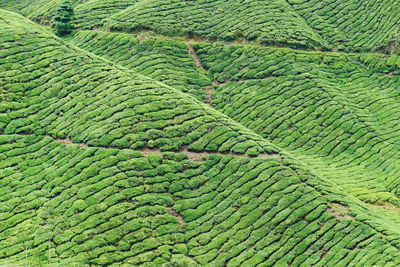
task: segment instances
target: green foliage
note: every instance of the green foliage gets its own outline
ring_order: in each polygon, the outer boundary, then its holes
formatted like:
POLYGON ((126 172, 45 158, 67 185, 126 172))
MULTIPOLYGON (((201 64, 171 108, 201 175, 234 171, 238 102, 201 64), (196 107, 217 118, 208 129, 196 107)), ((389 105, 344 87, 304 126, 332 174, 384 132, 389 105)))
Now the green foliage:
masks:
POLYGON ((177 35, 200 36, 228 41, 243 39, 254 41, 264 44, 285 44, 300 47, 315 47, 327 45, 303 20, 286 2, 273 0, 260 0, 249 2, 243 2, 235 0, 221 1, 213 1, 209 0, 201 2, 196 1, 192 2, 182 0, 176 1, 141 1, 104 20, 104 27, 127 32, 145 29, 151 29, 156 32, 168 35, 177 35))
MULTIPOLYGON (((211 81, 203 74, 199 73, 193 62, 193 58, 189 55, 187 45, 182 41, 164 39, 151 37, 141 42, 132 35, 129 34, 90 31, 78 31, 73 37, 72 42, 81 47, 130 69, 169 85, 186 93, 190 93, 202 101, 205 97, 203 87, 211 84, 211 81)), ((143 106, 143 112, 147 112, 149 107, 143 106)))
POLYGON ((49 137, 35 137, 12 135, 2 135, 0 148, 14 164, 6 164, 4 160, 0 161, 2 172, 0 232, 0 246, 1 262, 22 261, 27 257, 30 262, 44 262, 62 265, 84 265, 94 263, 108 265, 139 265, 188 267, 210 265, 223 267, 226 261, 233 266, 253 266, 261 262, 278 265, 284 262, 302 262, 306 265, 320 264, 330 266, 335 258, 313 257, 317 250, 330 256, 345 250, 349 259, 362 256, 377 248, 382 251, 369 261, 391 262, 398 263, 397 250, 370 225, 354 219, 348 220, 349 209, 336 202, 328 204, 326 198, 339 198, 352 204, 352 215, 363 216, 377 216, 360 211, 366 207, 354 204, 346 193, 341 192, 329 193, 324 197, 310 185, 316 177, 306 170, 290 166, 282 167, 281 163, 275 160, 245 159, 231 156, 215 157, 210 160, 191 165, 185 164, 189 161, 175 153, 167 153, 167 158, 148 155, 149 162, 158 162, 153 166, 145 165, 146 171, 168 168, 168 172, 142 172, 134 165, 135 172, 129 172, 131 164, 146 162, 146 158, 134 151, 103 148, 96 149, 80 148, 73 150, 49 137), (96 166, 103 170, 96 172, 89 171, 96 166), (299 176, 308 177, 301 184, 299 176))
MULTIPOLYGON (((387 132, 387 129, 396 129, 399 109, 395 92, 400 85, 400 81, 397 72, 400 64, 399 57, 374 54, 344 54, 317 52, 306 52, 287 49, 264 48, 238 45, 226 47, 222 45, 198 44, 194 46, 203 64, 209 71, 209 76, 223 82, 213 95, 213 105, 220 111, 266 138, 271 138, 274 144, 289 150, 315 169, 327 176, 349 192, 364 201, 371 197, 373 203, 387 202, 397 205, 400 180, 397 175, 391 176, 390 172, 400 172, 399 164, 391 157, 397 153, 398 145, 389 141, 400 137, 397 130, 387 132)), ((234 145, 235 150, 239 151, 247 146, 245 141, 234 145)))
POLYGON ((376 1, 372 0, 359 1, 351 0, 338 1, 326 0, 310 0, 304 1, 292 0, 288 0, 292 7, 298 14, 304 18, 308 25, 317 31, 319 35, 331 44, 333 48, 346 51, 375 51, 380 49, 388 43, 392 35, 396 32, 399 27, 399 19, 400 7, 397 0, 376 1))
MULTIPOLYGON (((396 50, 394 36, 399 27, 399 16, 400 10, 397 0, 387 0, 383 1, 367 0, 361 2, 354 0, 290 0, 286 1, 272 0, 259 0, 249 1, 229 0, 225 1, 219 0, 190 1, 180 0, 98 0, 94 1, 80 0, 71 0, 74 4, 76 16, 75 24, 78 29, 90 29, 99 28, 107 30, 111 29, 128 32, 135 31, 144 31, 143 36, 155 32, 170 36, 181 35, 197 38, 217 39, 227 41, 248 41, 265 45, 286 46, 301 48, 322 49, 330 49, 344 51, 383 51, 389 53, 396 50)), ((42 23, 49 23, 61 0, 13 0, 11 1, 0 1, 0 8, 10 9, 42 23)))
POLYGON ((173 255, 170 262, 163 264, 163 267, 195 267, 199 265, 197 264, 196 263, 196 262, 187 257, 183 255, 173 255))
MULTIPOLYGON (((400 266, 400 222, 398 214, 399 172, 398 161, 399 117, 398 96, 400 59, 396 56, 316 52, 245 45, 194 43, 193 47, 204 68, 198 71, 184 42, 162 38, 137 39, 127 34, 80 31, 72 37, 62 41, 35 24, 11 12, 0 11, 0 93, 4 100, 0 106, 0 265, 69 266, 334 266, 400 266), (211 85, 215 86, 210 107, 199 101, 203 96, 202 87, 211 85), (67 44, 68 40, 84 49, 67 44)), ((99 8, 91 18, 100 25, 107 12, 123 11, 116 15, 139 14, 155 3, 161 8, 152 10, 149 18, 138 16, 138 22, 159 25, 159 18, 151 19, 153 13, 160 13, 166 24, 178 21, 192 32, 197 19, 189 17, 186 25, 180 17, 164 17, 166 11, 199 9, 199 3, 171 2, 153 2, 131 1, 75 1, 93 11, 104 2, 110 9, 99 8)), ((205 1, 213 7, 231 5, 232 24, 218 29, 219 9, 209 11, 214 24, 205 23, 214 37, 218 31, 224 39, 242 38, 242 33, 231 28, 246 26, 237 24, 246 10, 257 12, 259 6, 249 8, 251 1, 237 5, 232 1, 205 1)), ((303 34, 294 38, 272 30, 263 36, 249 32, 248 39, 256 38, 269 45, 272 37, 298 45, 309 41, 303 34)), ((299 18, 285 2, 269 1, 283 17, 299 18)), ((296 20, 297 30, 305 24, 296 20)), ((163 28, 169 35, 173 28, 163 28)), ((308 1, 291 1, 300 4, 308 1)))
MULTIPOLYGON (((246 134, 247 130, 233 121, 222 117, 220 113, 210 109, 205 110, 199 101, 184 94, 179 90, 141 75, 129 69, 111 65, 107 61, 68 47, 51 36, 44 36, 35 31, 30 32, 42 41, 39 46, 26 40, 24 32, 14 34, 14 41, 29 50, 35 45, 35 52, 18 56, 21 64, 30 66, 24 69, 14 66, 15 70, 21 71, 20 76, 8 71, 2 74, 0 84, 7 88, 19 88, 7 90, 7 97, 18 100, 21 106, 17 106, 8 112, 2 112, 5 133, 48 133, 54 137, 70 137, 72 141, 95 146, 139 149, 144 147, 158 149, 165 151, 180 151, 186 146, 192 145, 202 148, 211 140, 215 140, 207 151, 216 151, 223 150, 241 154, 267 151, 275 149, 258 136, 246 134), (234 146, 240 141, 228 137, 242 135, 246 135, 242 141, 249 141, 242 145, 234 146), (50 57, 57 62, 40 67, 39 62, 48 61, 50 57), (33 103, 31 110, 27 115, 22 109, 33 103), (45 77, 57 75, 50 83, 45 77), (40 68, 40 75, 31 68, 40 68), (23 96, 19 90, 24 90, 23 96)), ((193 89, 187 90, 198 96, 204 94, 201 86, 210 82, 204 75, 198 75, 185 45, 181 42, 152 40, 141 44, 142 49, 149 49, 151 58, 157 58, 157 51, 170 49, 166 58, 170 63, 162 68, 166 69, 177 61, 181 63, 169 71, 157 71, 153 76, 171 73, 168 80, 171 84, 180 84, 182 88, 186 88, 186 84, 193 84, 193 89), (194 78, 182 79, 187 72, 194 78)), ((139 45, 135 39, 125 34, 105 34, 105 39, 100 36, 98 44, 111 50, 110 58, 117 59, 116 51, 121 43, 127 43, 126 50, 120 50, 124 54, 128 54, 128 47, 139 45)), ((150 65, 142 73, 153 73, 158 61, 150 61, 143 57, 149 53, 139 53, 133 61, 127 55, 125 63, 139 66, 150 65)), ((11 61, 18 48, 8 48, 9 53, 7 57, 11 61)), ((7 25, 3 32, 11 31, 16 25, 7 25)), ((95 37, 86 36, 82 34, 87 39, 95 37)), ((87 43, 96 47, 94 43, 87 43)))
POLYGON ((57 35, 62 36, 63 36, 67 35, 71 33, 73 28, 72 20, 74 19, 74 11, 71 2, 68 0, 64 0, 57 9, 53 18, 53 28, 55 28, 57 35))

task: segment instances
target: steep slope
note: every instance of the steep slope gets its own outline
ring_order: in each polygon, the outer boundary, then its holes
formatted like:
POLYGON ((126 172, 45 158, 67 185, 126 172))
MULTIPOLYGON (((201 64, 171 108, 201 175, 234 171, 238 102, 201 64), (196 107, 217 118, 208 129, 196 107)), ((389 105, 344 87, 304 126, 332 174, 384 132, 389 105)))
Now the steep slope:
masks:
POLYGON ((223 1, 170 1, 142 1, 106 19, 105 27, 113 30, 130 31, 149 28, 159 32, 170 34, 184 34, 206 36, 213 39, 234 40, 238 38, 244 38, 248 40, 257 40, 264 44, 284 44, 307 47, 323 46, 324 42, 315 32, 310 29, 300 16, 294 12, 285 1, 239 1, 235 0, 223 1))
MULTIPOLYGON (((397 153, 397 147, 379 148, 387 146, 385 129, 397 127, 395 117, 380 123, 376 120, 387 115, 389 106, 394 116, 397 104, 395 97, 396 83, 386 84, 388 92, 392 91, 392 100, 379 97, 378 101, 367 95, 360 80, 364 79, 375 90, 383 90, 373 81, 387 75, 395 79, 398 73, 397 58, 374 55, 361 56, 348 54, 326 53, 307 53, 286 49, 264 48, 248 46, 240 46, 228 47, 219 45, 193 44, 205 64, 215 85, 203 87, 209 94, 216 90, 206 101, 230 115, 235 114, 232 118, 247 125, 278 145, 286 147, 299 159, 321 175, 327 177, 340 188, 368 203, 372 203, 375 212, 395 223, 394 229, 399 229, 400 223, 398 213, 399 200, 397 191, 398 185, 398 159, 392 155, 397 153), (342 93, 350 86, 358 88, 359 93, 355 95, 342 93), (296 99, 296 104, 283 101, 286 94, 296 99), (379 110, 361 101, 375 101, 379 110), (358 79, 346 79, 346 71, 358 79), (341 94, 334 87, 346 86, 341 94), (316 121, 313 117, 312 110, 318 112, 316 121), (240 84, 244 91, 234 90, 240 84), (347 139, 355 133, 354 141, 347 139), (287 93, 274 93, 277 89, 287 93), (289 137, 285 127, 289 127, 289 137), (353 106, 360 103, 358 109, 353 106), (228 95, 231 100, 224 100, 228 95), (349 102, 346 98, 354 100, 349 102), (293 115, 299 112, 303 114, 293 115)), ((91 51, 103 55, 118 64, 118 54, 107 49, 108 45, 118 46, 119 40, 126 34, 99 34, 95 32, 81 31, 69 40, 91 51)), ((123 60, 124 65, 135 65, 137 58, 123 60)), ((194 60, 199 67, 203 67, 199 58, 194 54, 194 60)), ((154 40, 149 39, 149 43, 165 43, 162 39, 154 40)), ((181 63, 176 60, 172 65, 176 69, 181 63)), ((188 54, 195 52, 188 43, 188 54)), ((178 47, 183 46, 183 42, 175 41, 178 47)), ((136 54, 135 48, 131 48, 132 53, 136 54)), ((395 133, 389 137, 393 140, 395 133)))
POLYGON ((48 263, 72 266, 124 264, 131 265, 158 266, 169 262, 217 266, 245 266, 304 265, 333 266, 338 264, 367 266, 378 265, 395 266, 399 264, 399 234, 394 223, 383 218, 372 208, 331 184, 328 177, 318 176, 292 157, 260 136, 187 94, 70 45, 33 23, 11 12, 0 11, 0 89, 0 133, 0 186, 0 263, 32 264, 36 265, 48 263), (161 152, 157 149, 178 151, 183 153, 161 152))
MULTIPOLYGON (((163 33, 169 35, 179 35, 200 36, 213 39, 234 40, 240 38, 248 40, 256 40, 264 44, 273 44, 315 48, 324 47, 328 45, 315 31, 308 27, 304 20, 284 1, 277 0, 237 1, 239 0, 219 1, 204 0, 200 1, 182 1, 170 0, 166 1, 128 0, 118 1, 98 0, 90 1, 74 1, 76 13, 76 27, 88 29, 96 27, 102 27, 108 29, 127 32, 150 29, 158 33, 163 33)), ((37 0, 26 2, 27 7, 21 8, 6 1, 0 1, 0 8, 7 8, 21 13, 35 20, 48 23, 53 15, 56 7, 60 0, 37 0)))
POLYGON ((362 51, 387 50, 387 52, 396 51, 392 46, 395 45, 400 50, 400 6, 397 0, 346 0, 342 1, 332 0, 287 0, 294 10, 306 20, 309 26, 317 31, 322 37, 333 45, 337 49, 351 51, 362 51))
POLYGON ((167 84, 186 93, 190 93, 200 99, 204 99, 205 95, 203 88, 205 86, 211 85, 211 82, 206 75, 206 73, 199 73, 194 64, 192 56, 188 52, 188 48, 186 44, 180 41, 173 40, 149 38, 144 34, 137 38, 130 34, 89 31, 79 31, 74 34, 71 41, 80 47, 95 53, 120 65, 167 84))
MULTIPOLYGON (((353 194, 365 201, 376 203, 389 202, 395 205, 400 205, 399 195, 398 150, 398 97, 396 92, 399 85, 399 58, 374 55, 343 54, 299 51, 284 49, 237 46, 212 45, 195 43, 193 45, 201 59, 195 59, 201 73, 207 69, 210 79, 215 85, 202 87, 209 93, 215 91, 208 101, 217 109, 222 111, 237 121, 256 131, 279 146, 285 147, 320 171, 329 175, 339 185, 346 188, 353 194), (348 175, 356 170, 356 174, 348 175)), ((137 40, 132 36, 115 33, 102 34, 91 31, 80 31, 70 41, 92 52, 106 57, 116 63, 130 67, 140 72, 149 73, 156 79, 163 78, 160 74, 153 71, 158 65, 158 61, 151 61, 151 55, 142 52, 145 48, 130 46, 130 50, 108 49, 108 47, 124 47, 122 40, 137 40), (120 54, 126 55, 122 60, 120 54)), ((184 42, 150 38, 143 45, 157 43, 161 45, 159 50, 173 49, 169 46, 184 47, 184 42)), ((187 67, 186 62, 170 58, 167 73, 180 73, 176 71, 187 67)), ((173 79, 181 80, 185 76, 169 75, 173 79)), ((191 45, 187 44, 192 53, 191 45)), ((190 51, 186 51, 187 58, 190 51)), ((196 65, 192 61, 192 68, 196 65)))
MULTIPOLYGON (((17 12, 24 15, 41 22, 45 23, 49 23, 54 14, 55 11, 62 1, 60 0, 34 0, 30 1, 24 0, 13 0, 9 1, 5 0, 0 0, 0 8, 1 8, 17 12)), ((71 0, 70 2, 75 6, 81 3, 87 2, 84 0, 71 0)))
POLYGON ((214 156, 203 162, 188 161, 182 154, 151 154, 145 157, 137 151, 100 148, 82 148, 77 145, 65 145, 46 137, 6 135, 1 137, 0 148, 2 152, 1 169, 1 224, 0 261, 5 264, 10 263, 39 265, 45 263, 73 266, 120 264, 150 266, 158 266, 175 259, 201 265, 224 266, 288 265, 297 266, 332 266, 336 264, 357 263, 363 266, 382 265, 397 266, 400 253, 368 225, 351 217, 348 209, 334 201, 348 201, 347 197, 337 192, 334 197, 324 197, 307 184, 313 179, 307 172, 297 168, 288 161, 281 162, 276 159, 247 159, 230 156, 214 156))
MULTIPOLYGON (((241 1, 237 0, 221 1, 202 0, 198 1, 170 0, 166 1, 132 0, 73 0, 76 12, 76 27, 84 29, 101 28, 127 32, 145 30, 149 30, 168 35, 200 36, 212 39, 233 40, 243 39, 269 45, 281 45, 314 49, 319 48, 325 48, 344 51, 379 51, 398 54, 400 50, 400 7, 395 0, 346 0, 342 1, 332 0, 273 0, 241 1)), ((18 12, 30 18, 48 24, 61 0, 0 0, 0 7, 18 12)))
MULTIPOLYGON (((342 186, 352 188, 353 193, 363 195, 362 198, 376 199, 376 195, 365 188, 369 188, 400 207, 400 200, 396 195, 400 195, 400 175, 398 167, 399 155, 399 128, 397 123, 399 119, 398 89, 400 85, 400 78, 398 74, 400 57, 379 57, 374 55, 340 54, 312 52, 304 52, 286 49, 257 48, 238 46, 224 47, 216 45, 205 45, 199 44, 196 48, 204 66, 209 69, 210 76, 219 83, 215 89, 213 105, 237 121, 268 138, 278 145, 285 147, 297 154, 305 154, 309 157, 322 159, 326 163, 348 171, 336 182, 342 186), (382 65, 381 69, 367 66, 382 65), (355 175, 348 174, 357 169, 355 175)), ((324 163, 320 168, 326 168, 324 163)))
POLYGON ((19 26, 17 20, 14 25, 10 24, 2 31, 3 36, 12 40, 2 44, 2 87, 4 92, 1 114, 0 130, 7 134, 14 133, 48 133, 55 137, 69 137, 76 142, 84 142, 90 145, 112 146, 128 148, 140 148, 145 146, 151 148, 160 148, 164 150, 181 150, 185 146, 192 150, 210 150, 224 152, 246 153, 256 155, 262 152, 275 150, 267 145, 261 138, 201 103, 177 90, 132 72, 128 74, 95 58, 91 58, 77 50, 69 50, 67 45, 60 46, 60 41, 49 37, 49 33, 42 31, 34 25, 19 26), (25 31, 30 27, 34 28, 29 32, 34 36, 26 41, 25 31))

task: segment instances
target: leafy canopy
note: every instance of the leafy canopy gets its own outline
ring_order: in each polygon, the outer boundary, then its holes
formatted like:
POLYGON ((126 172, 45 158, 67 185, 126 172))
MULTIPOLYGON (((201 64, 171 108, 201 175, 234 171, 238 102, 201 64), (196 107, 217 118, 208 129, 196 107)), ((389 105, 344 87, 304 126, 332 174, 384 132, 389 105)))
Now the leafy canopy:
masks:
POLYGON ((74 16, 74 12, 73 7, 70 1, 66 0, 61 3, 61 4, 57 9, 54 17, 53 18, 53 27, 56 29, 57 35, 62 36, 69 34, 72 30, 74 25, 70 22, 73 20, 74 16))

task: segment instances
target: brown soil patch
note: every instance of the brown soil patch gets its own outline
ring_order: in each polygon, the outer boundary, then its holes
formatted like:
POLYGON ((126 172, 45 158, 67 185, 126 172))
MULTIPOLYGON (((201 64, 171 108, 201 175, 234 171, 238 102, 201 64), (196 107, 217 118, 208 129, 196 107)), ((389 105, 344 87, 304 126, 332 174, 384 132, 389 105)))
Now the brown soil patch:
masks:
POLYGON ((321 259, 326 257, 328 254, 326 251, 322 251, 322 253, 320 257, 321 259))
POLYGON ((202 65, 201 61, 194 50, 190 43, 187 43, 189 55, 190 54, 192 57, 196 67, 199 68, 204 69, 203 65, 202 65))
POLYGON ((391 203, 385 202, 381 203, 370 203, 371 205, 382 208, 386 210, 392 211, 396 212, 400 214, 400 207, 397 206, 391 203))
POLYGON ((172 216, 178 219, 179 223, 181 227, 185 227, 186 225, 186 224, 183 217, 172 208, 168 208, 168 213, 172 216))
MULTIPOLYGON (((196 152, 190 151, 185 147, 180 151, 174 151, 177 153, 181 153, 187 155, 188 159, 194 161, 203 161, 208 160, 209 156, 214 155, 226 156, 228 155, 240 158, 267 158, 282 159, 281 155, 276 153, 273 154, 261 153, 257 156, 251 156, 247 154, 241 154, 230 152, 220 153, 222 152, 196 152)), ((56 139, 52 139, 56 142, 62 143, 66 146, 76 144, 85 149, 91 147, 91 146, 85 143, 74 143, 69 137, 64 139, 60 138, 56 139)), ((141 153, 146 157, 152 154, 156 154, 162 157, 164 152, 157 149, 144 148, 137 151, 141 153)), ((32 134, 19 134, 22 136, 35 136, 32 134)), ((49 134, 44 136, 52 138, 49 134)), ((117 148, 111 146, 107 148, 117 148)), ((169 151, 164 151, 167 152, 169 151)))
POLYGON ((153 149, 145 148, 138 151, 143 154, 143 155, 147 157, 148 156, 152 154, 156 154, 160 156, 162 156, 162 152, 160 150, 156 149, 153 149))
POLYGON ((258 157, 259 158, 271 158, 280 159, 282 158, 280 154, 274 153, 275 154, 271 154, 261 153, 263 154, 259 154, 258 157))
POLYGON ((328 212, 329 212, 334 215, 337 219, 341 221, 344 220, 356 220, 350 214, 350 210, 349 208, 338 203, 329 203, 329 205, 328 212))
POLYGON ((54 141, 62 143, 66 145, 70 145, 75 144, 70 140, 72 139, 67 138, 65 139, 55 139, 54 141))
MULTIPOLYGON (((62 139, 58 138, 60 139, 54 139, 55 142, 58 142, 63 144, 67 146, 68 145, 72 145, 77 143, 71 142, 73 141, 69 138, 62 139)), ((89 147, 90 146, 85 143, 81 143, 77 144, 82 148, 86 148, 85 149, 89 147)), ((46 136, 50 137, 49 135, 46 136)))
POLYGON ((151 34, 151 32, 149 31, 144 31, 146 32, 142 32, 136 36, 136 39, 141 43, 149 38, 150 38, 151 34))
POLYGON ((205 103, 206 103, 211 106, 212 106, 212 95, 215 91, 215 86, 211 85, 212 86, 207 86, 203 88, 205 92, 206 96, 205 103))

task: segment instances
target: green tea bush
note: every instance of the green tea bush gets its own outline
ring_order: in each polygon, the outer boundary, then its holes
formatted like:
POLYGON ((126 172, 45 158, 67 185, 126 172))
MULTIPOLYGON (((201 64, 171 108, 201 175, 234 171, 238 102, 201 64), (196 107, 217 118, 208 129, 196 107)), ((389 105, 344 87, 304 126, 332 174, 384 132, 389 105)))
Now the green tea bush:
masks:
MULTIPOLYGON (((217 109, 266 138, 270 139, 277 145, 287 148, 317 169, 332 176, 332 170, 336 181, 354 195, 364 199, 363 193, 355 188, 353 184, 359 184, 377 192, 382 190, 389 193, 399 185, 398 178, 388 179, 389 171, 382 165, 377 165, 379 161, 387 166, 391 164, 391 155, 397 154, 397 147, 391 140, 397 136, 397 130, 388 132, 384 129, 395 127, 395 112, 387 107, 397 108, 393 93, 399 81, 396 77, 384 75, 397 63, 396 57, 374 55, 369 56, 350 54, 339 54, 334 64, 326 65, 322 63, 327 53, 317 52, 304 52, 285 49, 263 48, 237 45, 228 47, 198 43, 194 46, 203 64, 212 77, 223 77, 226 83, 217 86, 216 91, 213 95, 213 103, 217 109), (355 168, 361 164, 359 175, 347 175, 355 168), (336 162, 325 172, 326 165, 331 159, 336 162), (358 59, 368 65, 359 68, 358 59), (385 153, 378 154, 385 147, 385 153), (365 177, 378 177, 369 180, 365 177), (343 179, 348 179, 346 183, 342 183, 343 179), (386 181, 382 186, 381 179, 386 181), (276 72, 278 64, 280 72, 276 72), (371 73, 369 65, 373 68, 371 73), (266 75, 260 77, 259 73, 266 75), (232 56, 237 51, 237 56, 232 56)), ((242 141, 234 146, 235 150, 242 151, 245 145, 242 141)), ((395 174, 399 171, 396 165, 390 165, 395 174)))
MULTIPOLYGON (((33 23, 13 13, 0 10, 0 61, 8 69, 0 74, 0 93, 10 104, 0 104, 0 115, 6 118, 0 135, 0 263, 33 261, 32 265, 64 265, 201 266, 315 266, 355 265, 372 266, 399 265, 397 200, 398 178, 397 155, 397 91, 399 79, 394 72, 399 61, 394 57, 375 55, 326 53, 254 46, 198 43, 193 46, 205 69, 198 72, 185 44, 179 41, 153 38, 139 41, 127 34, 79 32, 68 40, 96 53, 90 54, 57 38, 33 23), (215 110, 189 95, 210 82, 205 74, 219 81, 212 96, 215 110), (192 82, 195 86, 187 90, 174 88, 174 82, 185 87, 192 82), (197 162, 192 159, 201 155, 207 156, 197 162)), ((109 4, 109 12, 133 5, 127 1, 89 1, 80 3, 89 9, 101 3, 109 4)), ((213 36, 229 27, 215 23, 213 36)), ((247 32, 230 30, 228 35, 239 37, 247 32)), ((279 3, 286 16, 291 6, 279 3)), ((190 6, 178 1, 172 9, 190 6)), ((270 33, 281 42, 285 37, 278 33, 270 33)), ((252 3, 235 7, 241 12, 252 3)), ((100 7, 96 20, 105 18, 100 7)), ((215 6, 233 4, 216 1, 215 6)), ((222 10, 210 10, 216 17, 222 10)), ((257 33, 249 32, 250 38, 257 38, 257 33)))

